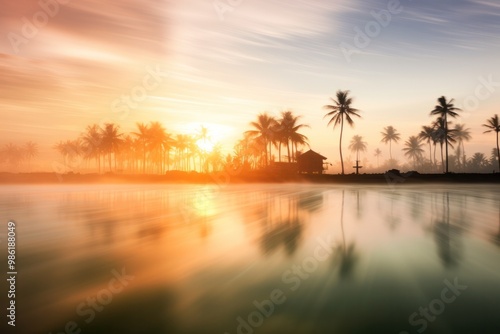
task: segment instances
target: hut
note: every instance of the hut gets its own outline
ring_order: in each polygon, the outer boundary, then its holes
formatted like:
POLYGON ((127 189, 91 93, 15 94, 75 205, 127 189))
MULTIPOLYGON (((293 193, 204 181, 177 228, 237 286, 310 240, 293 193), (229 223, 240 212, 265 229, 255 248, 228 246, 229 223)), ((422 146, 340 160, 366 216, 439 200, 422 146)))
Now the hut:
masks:
POLYGON ((315 173, 322 174, 324 169, 323 166, 323 161, 327 159, 327 158, 311 150, 310 150, 297 157, 298 173, 315 173))

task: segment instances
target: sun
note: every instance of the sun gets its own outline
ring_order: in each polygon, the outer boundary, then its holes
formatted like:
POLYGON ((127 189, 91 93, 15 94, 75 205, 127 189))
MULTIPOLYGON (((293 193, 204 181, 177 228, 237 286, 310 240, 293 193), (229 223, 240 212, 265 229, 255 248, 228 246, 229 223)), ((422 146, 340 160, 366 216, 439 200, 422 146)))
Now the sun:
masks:
POLYGON ((215 144, 209 139, 200 139, 196 141, 196 144, 201 151, 205 153, 209 153, 213 151, 215 144))

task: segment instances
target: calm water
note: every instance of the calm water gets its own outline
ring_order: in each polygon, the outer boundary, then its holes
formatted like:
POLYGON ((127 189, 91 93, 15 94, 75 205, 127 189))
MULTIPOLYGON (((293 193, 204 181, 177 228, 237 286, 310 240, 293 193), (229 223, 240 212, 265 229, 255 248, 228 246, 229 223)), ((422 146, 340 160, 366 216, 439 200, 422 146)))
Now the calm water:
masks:
MULTIPOLYGON (((253 333, 500 333, 500 187, 487 185, 459 186, 384 186, 251 185, 225 187, 185 185, 90 185, 86 186, 6 186, 0 188, 1 237, 2 249, 0 264, 5 275, 7 221, 12 218, 17 224, 17 232, 16 333, 29 333, 253 333)), ((4 309, 8 287, 4 281, 1 285, 1 304, 4 309)), ((1 328, 9 330, 3 314, 1 328)))

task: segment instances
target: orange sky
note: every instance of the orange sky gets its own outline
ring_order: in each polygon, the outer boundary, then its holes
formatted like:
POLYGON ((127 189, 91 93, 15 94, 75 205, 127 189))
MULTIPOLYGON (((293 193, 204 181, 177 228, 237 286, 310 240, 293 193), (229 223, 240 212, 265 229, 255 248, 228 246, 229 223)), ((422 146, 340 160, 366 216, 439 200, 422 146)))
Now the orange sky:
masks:
POLYGON ((419 5, 402 0, 399 11, 366 48, 361 48, 348 60, 341 51, 342 43, 354 45, 356 27, 364 27, 375 19, 371 12, 387 9, 388 1, 359 2, 345 1, 273 1, 255 0, 242 2, 222 14, 215 9, 212 1, 108 0, 63 1, 49 0, 42 1, 26 0, 16 2, 0 0, 0 74, 0 144, 32 140, 40 144, 39 168, 46 168, 57 155, 51 147, 59 140, 76 138, 88 124, 115 122, 125 131, 131 131, 136 122, 160 121, 171 133, 192 132, 205 123, 215 141, 221 141, 226 152, 230 152, 234 143, 258 113, 266 111, 276 114, 290 108, 312 127, 304 130, 313 149, 328 157, 331 162, 338 161, 338 133, 326 127, 323 106, 337 89, 350 89, 363 116, 354 129, 345 131, 345 153, 350 139, 354 134, 362 135, 369 144, 367 155, 371 159, 376 148, 382 149, 384 158, 388 158, 388 147, 379 141, 383 126, 394 125, 402 135, 401 143, 393 146, 393 155, 403 161, 401 149, 405 140, 432 121, 429 112, 441 94, 454 99, 465 111, 459 121, 471 128, 473 140, 465 145, 468 156, 479 150, 489 156, 495 136, 482 134, 481 124, 499 110, 500 101, 498 56, 500 49, 498 19, 500 8, 496 2, 488 0, 465 1, 461 3, 423 1, 419 5), (482 97, 475 109, 467 108, 465 102, 479 91, 482 97), (484 89, 479 78, 493 81, 489 91, 484 89), (133 96, 128 102, 122 97, 133 96))

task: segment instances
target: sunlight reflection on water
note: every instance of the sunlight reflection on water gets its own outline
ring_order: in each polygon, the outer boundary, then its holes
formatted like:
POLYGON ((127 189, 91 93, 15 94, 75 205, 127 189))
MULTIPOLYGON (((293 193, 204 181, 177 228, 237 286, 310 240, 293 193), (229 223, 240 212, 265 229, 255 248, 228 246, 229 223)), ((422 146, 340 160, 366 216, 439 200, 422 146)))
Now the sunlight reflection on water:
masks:
MULTIPOLYGON (((457 278, 469 287, 455 302, 446 306, 446 311, 426 324, 426 333, 498 333, 497 311, 500 305, 500 241, 500 191, 497 186, 411 186, 392 188, 385 186, 330 186, 292 184, 232 186, 216 189, 201 185, 138 185, 12 186, 0 188, 0 209, 5 221, 12 219, 18 223, 18 326, 24 333, 61 332, 69 321, 86 333, 264 333, 288 332, 297 333, 397 333, 404 331, 415 333, 424 326, 409 323, 409 316, 440 296, 444 280, 457 278), (132 278, 120 292, 109 294, 110 282, 123 269, 132 278), (272 298, 273 291, 281 296, 268 316, 256 306, 272 298)), ((0 233, 3 241, 6 235, 5 227, 0 233)), ((4 257, 0 264, 6 267, 4 257)))

